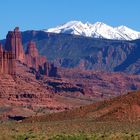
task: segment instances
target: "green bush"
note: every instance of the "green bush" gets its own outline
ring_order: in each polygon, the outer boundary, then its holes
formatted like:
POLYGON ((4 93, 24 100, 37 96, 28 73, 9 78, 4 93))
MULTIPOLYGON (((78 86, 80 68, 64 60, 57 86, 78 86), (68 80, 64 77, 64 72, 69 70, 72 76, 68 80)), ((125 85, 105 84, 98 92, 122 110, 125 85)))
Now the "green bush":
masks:
POLYGON ((56 135, 48 139, 51 140, 89 140, 87 135, 83 134, 75 135, 67 135, 61 134, 63 135, 56 135))
POLYGON ((32 134, 22 134, 18 135, 12 137, 16 140, 27 140, 36 138, 36 136, 32 134))

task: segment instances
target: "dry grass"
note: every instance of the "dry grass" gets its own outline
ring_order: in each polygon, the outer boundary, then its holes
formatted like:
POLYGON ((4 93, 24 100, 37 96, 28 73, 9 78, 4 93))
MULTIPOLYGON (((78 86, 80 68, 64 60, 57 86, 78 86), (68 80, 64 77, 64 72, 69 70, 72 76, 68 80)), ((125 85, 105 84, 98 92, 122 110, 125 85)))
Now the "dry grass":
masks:
POLYGON ((128 122, 95 122, 91 120, 70 120, 66 121, 46 122, 26 123, 8 122, 0 124, 0 140, 139 140, 140 138, 140 122, 136 122, 132 123, 128 122))
POLYGON ((58 113, 54 113, 48 116, 30 117, 30 118, 22 122, 14 122, 10 121, 6 122, 0 122, 0 140, 140 140, 140 122, 138 117, 140 113, 139 107, 140 101, 139 103, 140 92, 135 92, 119 97, 115 98, 105 102, 100 102, 93 105, 90 105, 69 111, 62 112, 58 113), (128 113, 123 113, 124 119, 120 119, 117 117, 117 119, 112 119, 120 114, 120 110, 118 110, 118 106, 116 111, 116 104, 124 108, 122 108, 121 112, 126 112, 128 113), (132 113, 133 115, 132 119, 127 119, 130 114, 130 117, 132 113), (104 115, 99 116, 102 112, 104 115), (133 110, 133 104, 135 108, 133 110), (128 104, 130 109, 128 109, 128 104), (111 111, 110 109, 111 106, 111 111))

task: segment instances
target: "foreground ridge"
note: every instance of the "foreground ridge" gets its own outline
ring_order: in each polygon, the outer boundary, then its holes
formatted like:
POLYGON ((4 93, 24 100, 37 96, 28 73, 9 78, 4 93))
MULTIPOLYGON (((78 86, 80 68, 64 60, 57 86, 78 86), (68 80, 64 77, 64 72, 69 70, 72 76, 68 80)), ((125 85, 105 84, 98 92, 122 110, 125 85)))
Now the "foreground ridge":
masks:
POLYGON ((71 110, 53 114, 41 116, 33 116, 26 119, 25 122, 30 122, 35 121, 33 122, 51 121, 55 121, 74 120, 91 120, 96 122, 99 121, 99 122, 104 121, 106 122, 111 121, 123 121, 121 122, 126 121, 132 122, 139 121, 140 119, 140 101, 138 100, 140 96, 140 91, 136 91, 138 92, 129 92, 128 94, 111 99, 107 100, 84 106, 71 110))

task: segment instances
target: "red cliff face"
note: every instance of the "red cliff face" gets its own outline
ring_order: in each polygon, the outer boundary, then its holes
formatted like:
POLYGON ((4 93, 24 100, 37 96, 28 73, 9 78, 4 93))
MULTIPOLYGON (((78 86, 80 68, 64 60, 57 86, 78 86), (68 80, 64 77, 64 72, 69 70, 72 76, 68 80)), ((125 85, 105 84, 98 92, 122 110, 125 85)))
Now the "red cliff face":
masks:
POLYGON ((9 31, 6 37, 6 41, 5 48, 6 51, 11 51, 14 55, 15 53, 15 57, 16 59, 22 61, 20 62, 24 62, 25 56, 22 44, 22 39, 21 32, 20 32, 18 27, 17 27, 13 30, 15 31, 9 31))
POLYGON ((1 42, 0 44, 0 74, 4 73, 3 72, 3 48, 1 42))
POLYGON ((3 48, 1 42, 0 45, 0 53, 3 52, 3 48))
POLYGON ((0 43, 0 74, 8 74, 12 75, 15 74, 15 68, 16 70, 15 61, 15 55, 11 52, 13 51, 8 51, 8 52, 4 50, 3 49, 2 45, 0 43))
POLYGON ((35 42, 31 41, 28 43, 28 44, 26 52, 26 54, 28 54, 32 57, 38 57, 39 55, 38 50, 37 50, 35 42))
POLYGON ((30 41, 27 46, 27 49, 25 55, 25 63, 26 63, 28 67, 34 68, 37 72, 37 78, 40 74, 43 75, 50 76, 52 77, 57 75, 57 68, 53 66, 55 65, 51 64, 48 62, 46 57, 41 55, 39 55, 38 50, 36 47, 36 46, 35 42, 31 41, 30 41))
POLYGON ((33 68, 36 69, 37 72, 39 68, 39 66, 43 66, 46 61, 46 57, 39 55, 38 50, 36 47, 36 46, 35 42, 32 41, 28 43, 26 53, 26 57, 25 55, 26 61, 25 62, 28 66, 33 68))

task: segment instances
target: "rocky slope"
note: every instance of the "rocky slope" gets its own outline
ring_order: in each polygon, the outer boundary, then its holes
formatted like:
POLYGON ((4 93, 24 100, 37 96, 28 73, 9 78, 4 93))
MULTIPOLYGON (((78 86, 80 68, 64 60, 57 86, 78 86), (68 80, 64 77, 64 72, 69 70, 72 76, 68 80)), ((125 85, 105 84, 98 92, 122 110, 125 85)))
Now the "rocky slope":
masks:
POLYGON ((18 66, 16 76, 14 77, 7 75, 0 76, 0 83, 1 87, 0 92, 0 117, 6 118, 8 115, 13 116, 22 116, 27 117, 33 115, 37 115, 49 114, 47 113, 62 111, 97 102, 103 100, 109 99, 121 95, 126 94, 127 91, 131 91, 140 89, 140 77, 136 75, 129 75, 121 73, 111 73, 87 71, 80 71, 76 69, 59 69, 59 77, 54 78, 52 77, 43 77, 39 80, 36 79, 32 69, 29 68, 21 63, 18 63, 17 66, 18 66), (25 111, 26 109, 26 113, 24 113, 25 111))
POLYGON ((37 117, 35 116, 27 119, 25 122, 36 121, 60 121, 78 119, 85 120, 87 119, 91 121, 113 121, 128 121, 132 122, 135 121, 139 121, 140 115, 140 102, 139 100, 140 96, 140 92, 138 91, 136 92, 132 92, 122 96, 114 98, 114 99, 104 101, 89 105, 85 106, 72 110, 59 113, 52 114, 45 116, 41 116, 37 117))
POLYGON ((26 114, 31 115, 38 111, 39 109, 44 107, 49 110, 53 109, 55 110, 59 109, 63 111, 66 106, 63 103, 59 102, 58 102, 54 99, 53 98, 53 93, 51 89, 47 86, 43 86, 42 82, 37 80, 36 80, 35 76, 32 72, 31 69, 29 69, 25 66, 20 63, 18 63, 17 66, 17 72, 15 76, 13 77, 9 75, 2 75, 0 77, 0 83, 1 87, 0 92, 0 107, 4 108, 2 114, 1 113, 2 117, 4 115, 8 116, 9 115, 22 115, 26 116, 26 114), (23 109, 26 109, 27 110, 25 114, 24 113, 23 109), (9 109, 7 111, 7 108, 11 108, 9 109), (16 108, 16 112, 15 110, 16 108))
POLYGON ((140 75, 127 74, 130 73, 139 73, 139 48, 140 44, 139 40, 134 41, 130 42, 126 41, 116 41, 100 39, 94 39, 77 36, 70 35, 46 33, 42 31, 28 31, 22 33, 22 40, 24 44, 25 54, 22 48, 21 38, 21 34, 17 28, 13 31, 9 32, 7 36, 6 47, 8 50, 8 46, 15 51, 15 47, 17 44, 20 51, 15 53, 18 59, 14 61, 16 64, 16 73, 13 75, 8 75, 4 73, 0 73, 0 86, 1 84, 0 93, 0 116, 2 117, 10 115, 29 116, 36 114, 36 115, 40 115, 52 112, 62 111, 89 104, 99 101, 112 98, 126 93, 129 91, 138 90, 140 89, 140 75), (47 55, 47 58, 57 64, 57 75, 54 76, 54 71, 56 74, 56 67, 52 66, 51 70, 49 65, 45 65, 43 60, 43 67, 53 72, 45 73, 42 72, 42 74, 39 66, 42 65, 42 58, 45 59, 45 64, 48 62, 44 56, 38 54, 40 53, 47 55), (14 36, 18 38, 18 43, 12 41, 14 36), (58 66, 70 67, 72 68, 67 69, 58 66), (117 71, 123 71, 128 73, 120 73, 117 71), (25 58, 23 62, 19 60, 23 60, 23 55, 25 58), (38 47, 36 49, 35 41, 38 47), (39 78, 38 76, 38 72, 40 72, 39 78), (25 109, 26 111, 25 115, 24 113, 25 109))

